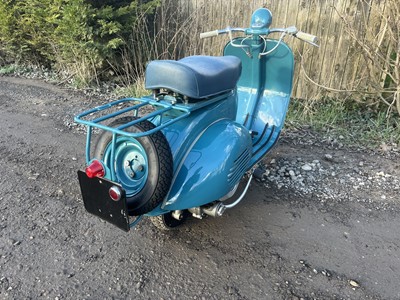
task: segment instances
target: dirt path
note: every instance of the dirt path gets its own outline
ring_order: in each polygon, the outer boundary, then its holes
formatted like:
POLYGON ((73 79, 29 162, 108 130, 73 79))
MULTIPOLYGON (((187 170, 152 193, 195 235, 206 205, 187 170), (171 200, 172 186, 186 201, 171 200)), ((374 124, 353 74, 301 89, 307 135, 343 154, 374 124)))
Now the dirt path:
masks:
POLYGON ((84 134, 72 122, 72 115, 94 104, 77 94, 38 81, 0 77, 0 299, 134 299, 400 299, 398 286, 400 279, 400 201, 400 163, 373 153, 348 149, 333 141, 318 142, 310 133, 286 133, 272 155, 265 160, 266 168, 262 180, 254 181, 244 201, 220 218, 203 220, 192 219, 177 232, 161 233, 146 219, 128 234, 84 212, 75 172, 84 165, 84 134))

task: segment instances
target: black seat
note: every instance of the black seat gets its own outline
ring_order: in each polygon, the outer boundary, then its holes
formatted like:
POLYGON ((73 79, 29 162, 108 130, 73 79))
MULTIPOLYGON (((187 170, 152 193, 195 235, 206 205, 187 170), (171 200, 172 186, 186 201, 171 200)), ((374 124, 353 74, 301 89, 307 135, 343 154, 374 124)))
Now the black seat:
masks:
POLYGON ((234 89, 241 74, 241 63, 240 59, 234 56, 223 56, 219 57, 207 56, 190 56, 177 61, 171 60, 157 60, 149 63, 146 70, 145 88, 153 90, 164 88, 189 97, 190 98, 199 99, 208 97, 234 89))

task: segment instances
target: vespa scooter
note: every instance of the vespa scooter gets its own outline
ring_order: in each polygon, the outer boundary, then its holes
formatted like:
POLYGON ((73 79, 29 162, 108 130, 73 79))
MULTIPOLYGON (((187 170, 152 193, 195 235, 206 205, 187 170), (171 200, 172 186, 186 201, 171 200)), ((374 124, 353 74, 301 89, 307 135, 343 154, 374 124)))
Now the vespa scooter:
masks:
POLYGON ((144 216, 150 217, 153 224, 162 229, 176 228, 190 215, 197 218, 221 216, 225 210, 234 207, 244 198, 253 176, 253 172, 258 163, 276 143, 283 126, 291 95, 294 65, 293 53, 283 40, 287 36, 295 37, 314 45, 318 42, 315 36, 299 31, 296 27, 282 28, 271 28, 272 14, 267 8, 260 8, 253 13, 249 28, 229 28, 202 33, 199 38, 207 38, 227 33, 230 39, 224 49, 223 56, 191 56, 178 60, 157 60, 149 62, 145 74, 145 86, 152 94, 139 98, 125 98, 85 111, 74 118, 76 122, 87 126, 86 171, 77 171, 85 208, 91 213, 127 231, 144 216), (231 199, 242 179, 248 181, 235 201, 231 199), (92 139, 94 128, 102 132, 92 148, 92 139), (232 32, 241 32, 243 37, 232 38, 232 32), (281 34, 277 40, 268 37, 273 33, 281 34))

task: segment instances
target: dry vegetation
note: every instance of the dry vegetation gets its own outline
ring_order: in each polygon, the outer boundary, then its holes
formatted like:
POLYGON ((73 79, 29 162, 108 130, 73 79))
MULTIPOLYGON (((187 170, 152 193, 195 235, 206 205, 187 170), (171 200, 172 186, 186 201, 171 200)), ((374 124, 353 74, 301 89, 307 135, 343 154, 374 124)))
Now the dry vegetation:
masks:
MULTIPOLYGON (((198 36, 201 32, 228 27, 248 27, 252 12, 258 7, 268 7, 273 13, 273 26, 280 27, 295 25, 301 30, 319 36, 320 48, 315 48, 293 39, 287 41, 294 50, 296 62, 293 98, 303 99, 304 110, 310 112, 323 100, 330 98, 338 102, 346 103, 379 112, 385 112, 387 117, 400 112, 400 64, 399 60, 400 44, 400 2, 396 0, 339 0, 317 1, 291 0, 244 1, 236 0, 171 0, 151 1, 152 5, 137 7, 131 3, 127 12, 109 6, 98 8, 90 7, 87 0, 77 0, 65 7, 58 3, 70 3, 63 0, 46 0, 50 9, 44 11, 37 4, 44 0, 29 0, 36 5, 27 6, 25 1, 0 0, 0 53, 3 58, 8 54, 16 54, 16 60, 28 57, 53 62, 53 67, 65 70, 86 82, 96 80, 105 74, 118 74, 124 85, 128 86, 141 82, 147 62, 153 59, 178 59, 186 55, 201 54, 219 55, 226 41, 226 37, 217 37, 201 41, 198 36), (67 13, 70 6, 77 9, 82 6, 94 12, 85 27, 80 25, 77 13, 67 13), (19 23, 15 20, 15 12, 25 17, 19 23), (127 23, 122 17, 128 12, 133 14, 127 23), (29 34, 15 34, 25 28, 29 34), (97 36, 86 33, 97 32, 97 36), (50 34, 44 29, 51 28, 50 34), (158 8, 152 13, 158 2, 158 8)), ((123 3, 131 1, 116 1, 123 3)))
POLYGON ((396 0, 377 1, 373 2, 365 0, 361 2, 362 9, 359 18, 360 20, 358 29, 351 21, 352 16, 348 14, 343 14, 337 11, 343 22, 345 32, 356 44, 355 48, 359 49, 360 59, 364 68, 360 70, 359 78, 365 80, 359 80, 353 89, 357 92, 368 96, 369 105, 375 105, 379 102, 384 103, 387 107, 388 114, 395 108, 400 115, 400 21, 399 17, 400 13, 400 2, 396 0))
POLYGON ((247 27, 253 11, 259 7, 267 7, 272 11, 274 19, 273 26, 278 27, 295 25, 301 30, 317 35, 320 40, 320 49, 315 49, 295 40, 289 41, 294 49, 297 63, 293 97, 307 100, 305 105, 312 106, 321 99, 333 98, 337 100, 354 102, 376 110, 384 110, 388 116, 393 111, 400 113, 399 86, 399 41, 400 28, 399 24, 400 4, 397 0, 384 0, 380 1, 364 0, 315 1, 291 0, 248 1, 226 0, 213 1, 195 0, 188 1, 176 0, 163 0, 154 19, 154 48, 158 49, 153 57, 175 59, 191 54, 210 54, 217 55, 221 52, 226 39, 218 37, 202 41, 198 38, 200 32, 232 26, 247 27))

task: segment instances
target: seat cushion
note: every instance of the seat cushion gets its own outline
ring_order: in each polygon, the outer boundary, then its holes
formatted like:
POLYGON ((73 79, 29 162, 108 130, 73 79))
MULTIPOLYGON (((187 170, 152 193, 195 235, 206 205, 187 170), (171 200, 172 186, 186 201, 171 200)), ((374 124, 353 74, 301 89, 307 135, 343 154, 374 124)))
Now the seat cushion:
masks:
POLYGON ((180 94, 196 99, 205 98, 234 89, 241 74, 241 63, 240 59, 234 56, 223 56, 219 57, 209 56, 190 56, 177 61, 171 60, 158 60, 150 62, 146 69, 145 87, 152 90, 163 88, 168 89, 180 94))

